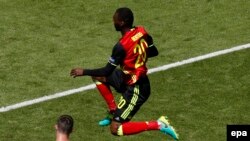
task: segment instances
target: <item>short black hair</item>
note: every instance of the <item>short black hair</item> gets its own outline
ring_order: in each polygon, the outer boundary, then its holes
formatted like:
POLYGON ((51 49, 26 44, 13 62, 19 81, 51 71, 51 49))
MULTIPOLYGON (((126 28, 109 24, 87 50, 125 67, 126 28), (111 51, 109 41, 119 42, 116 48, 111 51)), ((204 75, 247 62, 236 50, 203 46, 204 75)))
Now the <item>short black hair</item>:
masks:
POLYGON ((74 122, 73 118, 69 115, 61 115, 58 119, 57 121, 58 131, 64 133, 68 135, 72 132, 73 128, 74 122))
POLYGON ((134 18, 133 13, 134 12, 130 11, 132 10, 126 7, 120 7, 122 8, 118 8, 116 11, 116 12, 118 15, 119 19, 125 22, 125 26, 132 27, 133 25, 134 18))

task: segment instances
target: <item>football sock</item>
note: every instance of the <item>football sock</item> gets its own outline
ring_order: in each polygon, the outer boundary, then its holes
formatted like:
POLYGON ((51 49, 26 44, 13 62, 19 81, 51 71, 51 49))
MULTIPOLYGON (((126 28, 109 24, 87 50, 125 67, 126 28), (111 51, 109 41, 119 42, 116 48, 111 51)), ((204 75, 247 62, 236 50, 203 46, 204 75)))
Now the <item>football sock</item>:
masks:
POLYGON ((100 82, 97 83, 96 81, 95 84, 96 82, 96 86, 102 96, 107 104, 109 109, 109 111, 114 111, 116 108, 117 107, 115 102, 114 97, 109 87, 109 86, 106 85, 100 82))
POLYGON ((151 130, 159 130, 160 126, 160 124, 156 121, 152 121, 148 122, 128 122, 124 123, 119 127, 118 131, 118 135, 130 135, 139 133, 144 131, 151 130))

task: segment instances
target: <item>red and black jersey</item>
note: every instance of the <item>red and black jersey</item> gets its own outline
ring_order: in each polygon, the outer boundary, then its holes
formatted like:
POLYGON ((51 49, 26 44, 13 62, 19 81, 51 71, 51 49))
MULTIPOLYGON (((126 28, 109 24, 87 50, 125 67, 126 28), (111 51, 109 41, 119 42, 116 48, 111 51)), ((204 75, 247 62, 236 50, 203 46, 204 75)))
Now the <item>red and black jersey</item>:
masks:
POLYGON ((115 68, 119 65, 125 74, 125 79, 126 83, 130 85, 136 83, 139 78, 145 76, 147 73, 147 69, 146 64, 147 60, 149 57, 153 57, 158 55, 158 51, 157 49, 153 44, 153 40, 152 38, 146 31, 142 26, 132 28, 129 32, 128 30, 113 48, 112 54, 106 66, 102 68, 96 69, 85 69, 83 75, 98 76, 108 76, 113 72, 115 68))
POLYGON ((121 68, 126 75, 126 78, 127 84, 132 84, 136 82, 139 78, 146 75, 148 70, 146 66, 147 58, 148 58, 147 54, 148 50, 148 42, 147 40, 149 35, 147 33, 143 27, 140 26, 133 28, 129 31, 125 33, 125 34, 114 47, 113 50, 112 54, 108 62, 115 66, 120 65, 121 68))

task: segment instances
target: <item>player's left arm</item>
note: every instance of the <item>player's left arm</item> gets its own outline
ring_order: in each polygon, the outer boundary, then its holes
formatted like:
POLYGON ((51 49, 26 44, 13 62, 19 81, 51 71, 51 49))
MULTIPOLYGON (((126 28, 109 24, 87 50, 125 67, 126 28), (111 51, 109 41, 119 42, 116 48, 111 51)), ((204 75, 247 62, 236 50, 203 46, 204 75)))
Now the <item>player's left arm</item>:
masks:
POLYGON ((145 38, 145 39, 148 44, 148 50, 147 54, 148 58, 157 56, 159 54, 157 49, 153 42, 153 38, 149 35, 148 34, 145 38))

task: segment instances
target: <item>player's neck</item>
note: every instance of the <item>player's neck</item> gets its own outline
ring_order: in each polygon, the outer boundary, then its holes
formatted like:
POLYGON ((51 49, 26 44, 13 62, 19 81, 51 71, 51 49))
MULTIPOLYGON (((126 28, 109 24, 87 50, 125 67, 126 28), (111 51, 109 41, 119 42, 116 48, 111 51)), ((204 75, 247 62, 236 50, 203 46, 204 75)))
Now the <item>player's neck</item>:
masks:
POLYGON ((125 35, 126 32, 131 31, 129 30, 133 27, 124 27, 121 31, 122 36, 125 35))
POLYGON ((59 133, 57 131, 56 136, 56 141, 69 141, 69 136, 65 134, 59 133))

